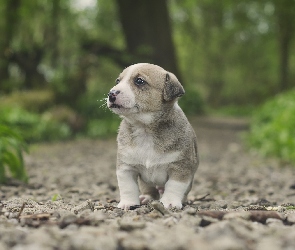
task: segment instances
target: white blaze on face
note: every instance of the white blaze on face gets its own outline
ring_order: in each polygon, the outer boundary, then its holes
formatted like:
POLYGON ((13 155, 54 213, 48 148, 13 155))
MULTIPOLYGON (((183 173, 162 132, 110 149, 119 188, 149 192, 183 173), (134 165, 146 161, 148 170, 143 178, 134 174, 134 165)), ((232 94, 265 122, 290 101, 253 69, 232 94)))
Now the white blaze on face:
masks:
MULTIPOLYGON (((110 90, 120 91, 120 92, 116 97, 116 99, 115 104, 123 106, 121 107, 129 109, 134 107, 136 103, 135 100, 135 96, 130 85, 131 84, 133 84, 132 74, 134 70, 134 68, 138 65, 131 65, 127 70, 127 72, 121 81, 115 86, 110 90)), ((108 99, 108 105, 109 107, 111 103, 110 103, 108 99)))

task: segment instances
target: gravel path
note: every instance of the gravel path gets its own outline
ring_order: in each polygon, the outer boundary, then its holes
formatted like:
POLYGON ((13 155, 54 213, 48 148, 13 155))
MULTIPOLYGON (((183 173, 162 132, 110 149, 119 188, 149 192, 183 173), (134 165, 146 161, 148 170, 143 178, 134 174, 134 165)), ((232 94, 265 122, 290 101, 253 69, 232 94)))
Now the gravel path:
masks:
POLYGON ((201 161, 188 202, 182 210, 165 210, 158 201, 126 212, 117 208, 118 192, 115 173, 116 145, 115 139, 103 140, 84 140, 34 146, 25 159, 30 179, 29 185, 22 185, 14 181, 9 185, 0 187, 0 249, 31 249, 149 249, 219 249, 259 249, 263 250, 288 249, 295 249, 295 168, 281 167, 275 160, 263 159, 253 153, 246 153, 240 141, 240 133, 247 127, 245 121, 230 119, 195 118, 191 120, 198 136, 201 161))

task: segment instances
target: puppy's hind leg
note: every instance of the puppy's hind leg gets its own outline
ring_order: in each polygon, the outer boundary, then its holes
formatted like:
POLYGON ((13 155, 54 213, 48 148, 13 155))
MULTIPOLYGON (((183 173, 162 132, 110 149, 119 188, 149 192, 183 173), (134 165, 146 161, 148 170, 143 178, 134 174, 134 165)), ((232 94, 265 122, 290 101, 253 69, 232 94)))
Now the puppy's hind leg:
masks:
POLYGON ((141 193, 140 197, 139 195, 140 203, 142 204, 146 204, 150 201, 152 200, 156 200, 160 198, 159 192, 157 188, 145 182, 139 177, 139 185, 141 193))

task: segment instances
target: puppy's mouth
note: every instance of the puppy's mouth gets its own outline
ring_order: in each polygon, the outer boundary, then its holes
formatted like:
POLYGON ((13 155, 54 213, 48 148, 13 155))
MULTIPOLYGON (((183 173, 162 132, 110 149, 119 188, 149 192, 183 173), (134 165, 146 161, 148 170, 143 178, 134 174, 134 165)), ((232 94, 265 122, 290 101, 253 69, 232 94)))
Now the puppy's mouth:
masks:
POLYGON ((123 107, 122 105, 117 105, 119 104, 112 103, 110 106, 110 108, 118 108, 119 109, 123 107))

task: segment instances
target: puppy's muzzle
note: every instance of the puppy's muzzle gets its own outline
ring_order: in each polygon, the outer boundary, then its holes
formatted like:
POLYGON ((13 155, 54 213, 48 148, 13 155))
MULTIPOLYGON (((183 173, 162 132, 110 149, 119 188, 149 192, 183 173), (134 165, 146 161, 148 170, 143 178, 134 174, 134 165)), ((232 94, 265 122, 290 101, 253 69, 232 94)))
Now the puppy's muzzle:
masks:
POLYGON ((110 101, 112 103, 114 103, 116 100, 117 95, 121 92, 120 91, 112 90, 108 93, 109 102, 110 101))

